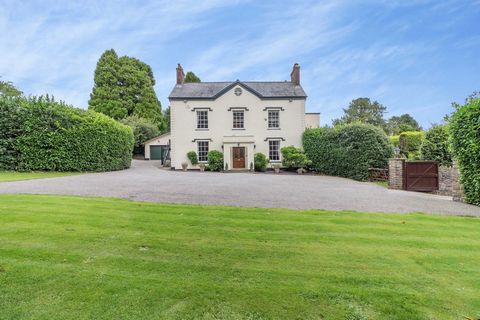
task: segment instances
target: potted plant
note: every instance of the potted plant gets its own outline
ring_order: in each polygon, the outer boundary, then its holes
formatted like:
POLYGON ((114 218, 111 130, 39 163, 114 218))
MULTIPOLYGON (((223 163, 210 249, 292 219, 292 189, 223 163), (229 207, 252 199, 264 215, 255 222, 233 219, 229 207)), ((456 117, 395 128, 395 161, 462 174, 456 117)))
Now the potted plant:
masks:
POLYGON ((183 171, 187 171, 188 165, 188 163, 186 162, 184 162, 181 164, 183 171))
POLYGON ((280 164, 276 163, 277 164, 273 164, 273 168, 275 173, 277 174, 280 173, 280 164))
POLYGON ((199 164, 200 171, 203 172, 205 171, 205 164, 201 163, 203 164, 199 164))
POLYGON ((253 162, 250 162, 250 172, 253 172, 254 170, 254 166, 253 162))

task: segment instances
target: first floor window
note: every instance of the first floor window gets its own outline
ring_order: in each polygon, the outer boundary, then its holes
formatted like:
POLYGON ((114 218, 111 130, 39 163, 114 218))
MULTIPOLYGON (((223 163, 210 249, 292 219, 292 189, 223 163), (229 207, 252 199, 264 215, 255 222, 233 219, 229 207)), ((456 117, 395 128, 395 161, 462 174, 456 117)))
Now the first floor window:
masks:
POLYGON ((279 161, 280 159, 280 141, 278 140, 269 140, 269 159, 272 161, 279 161))
POLYGON ((233 111, 233 128, 236 129, 243 129, 244 127, 244 111, 233 111))
POLYGON ((268 113, 268 128, 280 128, 279 121, 279 111, 277 110, 269 110, 268 113))
POLYGON ((197 111, 197 129, 208 129, 208 111, 204 110, 199 110, 201 111, 197 111))
POLYGON ((206 162, 208 159, 209 143, 208 141, 197 141, 198 151, 198 161, 202 162, 206 162))

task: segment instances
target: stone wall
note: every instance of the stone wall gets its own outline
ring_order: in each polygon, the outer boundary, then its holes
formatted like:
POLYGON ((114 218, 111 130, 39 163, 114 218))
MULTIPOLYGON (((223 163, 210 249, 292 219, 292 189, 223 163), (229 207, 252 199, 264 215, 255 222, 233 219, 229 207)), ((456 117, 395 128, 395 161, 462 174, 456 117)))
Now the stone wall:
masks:
POLYGON ((452 196, 455 201, 463 201, 464 196, 462 187, 460 181, 459 170, 455 163, 452 167, 448 167, 440 166, 439 169, 439 190, 435 193, 441 195, 452 196))

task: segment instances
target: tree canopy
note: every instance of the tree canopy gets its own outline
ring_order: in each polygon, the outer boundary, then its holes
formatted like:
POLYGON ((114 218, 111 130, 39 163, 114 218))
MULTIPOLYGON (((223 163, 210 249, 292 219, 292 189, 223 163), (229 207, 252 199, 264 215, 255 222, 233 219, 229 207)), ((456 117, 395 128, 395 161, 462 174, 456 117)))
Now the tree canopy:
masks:
POLYGON ((9 97, 13 97, 22 96, 23 94, 23 92, 17 89, 12 82, 8 81, 1 81, 0 79, 0 95, 6 96, 9 97))
POLYGON ((372 102, 369 98, 363 97, 352 100, 347 108, 344 108, 344 115, 339 119, 332 120, 334 126, 353 123, 371 124, 375 126, 384 127, 385 123, 384 116, 385 110, 386 112, 386 107, 376 101, 372 102))
POLYGON ((98 112, 103 113, 115 119, 120 120, 133 115, 147 119, 156 125, 159 129, 163 130, 165 126, 161 109, 161 105, 154 90, 155 81, 151 67, 145 63, 135 58, 126 56, 119 57, 113 49, 104 52, 100 58, 97 64, 94 77, 94 85, 89 102, 89 108, 98 112))
POLYGON ((197 76, 191 71, 188 71, 185 76, 184 81, 186 83, 196 83, 201 82, 201 79, 197 76))
POLYGON ((418 131, 422 130, 421 126, 418 123, 411 115, 407 113, 408 114, 403 114, 399 116, 393 116, 387 120, 385 129, 387 133, 393 135, 397 135, 403 132, 412 131, 418 131))

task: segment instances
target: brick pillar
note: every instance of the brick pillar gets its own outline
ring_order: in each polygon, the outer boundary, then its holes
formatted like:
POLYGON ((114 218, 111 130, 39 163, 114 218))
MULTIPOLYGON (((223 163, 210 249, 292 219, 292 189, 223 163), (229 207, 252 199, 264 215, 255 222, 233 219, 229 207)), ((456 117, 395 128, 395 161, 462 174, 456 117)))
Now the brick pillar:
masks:
POLYGON ((457 162, 454 162, 452 168, 452 189, 451 187, 452 192, 452 196, 454 201, 459 201, 463 202, 464 200, 464 193, 463 188, 460 182, 460 175, 458 167, 456 163, 457 162))
POLYGON ((391 158, 393 159, 389 159, 389 189, 395 189, 402 190, 403 188, 403 172, 405 159, 401 158, 391 158))

